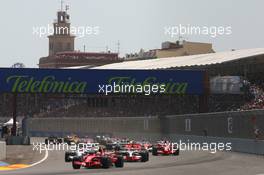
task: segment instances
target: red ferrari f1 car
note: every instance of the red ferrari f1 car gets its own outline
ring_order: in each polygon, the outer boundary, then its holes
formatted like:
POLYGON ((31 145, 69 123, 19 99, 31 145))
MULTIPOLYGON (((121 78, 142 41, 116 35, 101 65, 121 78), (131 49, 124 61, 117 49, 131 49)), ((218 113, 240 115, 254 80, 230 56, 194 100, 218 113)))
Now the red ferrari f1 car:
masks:
POLYGON ((80 169, 81 167, 90 168, 109 168, 113 166, 120 168, 121 168, 124 166, 124 162, 123 157, 118 155, 114 153, 103 153, 97 152, 99 153, 92 152, 82 156, 77 156, 73 158, 72 165, 73 169, 80 169))
POLYGON ((154 146, 153 145, 152 154, 153 156, 162 155, 175 155, 175 156, 179 155, 179 149, 176 145, 165 141, 166 142, 160 142, 154 146))

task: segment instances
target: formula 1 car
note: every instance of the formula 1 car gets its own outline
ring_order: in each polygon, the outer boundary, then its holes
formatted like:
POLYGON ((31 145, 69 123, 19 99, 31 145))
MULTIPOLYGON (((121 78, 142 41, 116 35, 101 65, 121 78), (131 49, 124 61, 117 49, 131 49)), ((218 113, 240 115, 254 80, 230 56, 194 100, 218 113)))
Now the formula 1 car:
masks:
POLYGON ((130 140, 126 139, 122 139, 112 138, 106 142, 105 146, 107 150, 119 150, 122 145, 129 144, 130 142, 130 140))
POLYGON ((152 152, 152 148, 153 146, 150 142, 144 141, 140 141, 134 142, 132 141, 131 143, 127 144, 128 148, 130 144, 130 147, 133 147, 139 149, 141 146, 141 149, 146 150, 149 152, 152 152))
POLYGON ((152 152, 153 146, 151 143, 144 141, 142 142, 140 142, 140 143, 144 149, 150 151, 148 152, 152 152))
POLYGON ((129 162, 147 162, 149 159, 149 155, 148 151, 131 150, 130 150, 121 150, 115 153, 117 153, 117 154, 122 156, 124 160, 124 161, 129 162))
POLYGON ((71 162, 74 158, 75 157, 82 156, 92 152, 96 152, 95 153, 99 151, 99 144, 97 143, 79 143, 76 148, 76 150, 72 150, 68 151, 65 152, 65 162, 71 162))
POLYGON ((108 136, 102 135, 97 135, 94 140, 97 142, 101 145, 106 145, 106 143, 110 140, 112 139, 108 136))
POLYGON ((69 162, 73 161, 74 157, 78 156, 82 156, 88 153, 88 152, 80 148, 75 149, 77 150, 66 151, 65 154, 65 162, 69 162))
POLYGON ((157 145, 153 146, 152 153, 153 156, 164 155, 175 155, 175 156, 179 155, 179 148, 175 145, 171 143, 164 141, 166 142, 161 141, 163 142, 159 142, 157 145))
POLYGON ((114 166, 118 168, 122 168, 124 166, 124 162, 123 157, 113 153, 102 153, 98 152, 98 153, 93 152, 82 156, 77 156, 73 158, 72 165, 73 169, 80 169, 81 167, 90 168, 102 168, 106 169, 111 167, 114 166))
POLYGON ((63 142, 63 138, 55 137, 56 136, 51 136, 45 139, 45 144, 47 145, 51 143, 55 144, 59 144, 63 142))
POLYGON ((64 138, 64 142, 68 144, 68 145, 77 144, 78 144, 80 139, 79 138, 77 135, 70 135, 64 138))
POLYGON ((122 145, 120 146, 123 146, 118 149, 120 150, 116 150, 116 154, 121 155, 126 162, 139 162, 139 161, 143 162, 147 162, 149 159, 149 154, 148 150, 146 150, 142 144, 136 143, 131 143, 122 145))

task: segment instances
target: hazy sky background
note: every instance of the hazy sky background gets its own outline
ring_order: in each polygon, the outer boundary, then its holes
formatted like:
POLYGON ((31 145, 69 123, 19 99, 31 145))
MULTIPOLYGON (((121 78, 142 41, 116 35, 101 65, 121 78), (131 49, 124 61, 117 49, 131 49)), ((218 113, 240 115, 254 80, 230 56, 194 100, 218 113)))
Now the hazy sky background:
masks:
MULTIPOLYGON (((75 50, 82 50, 84 43, 88 51, 104 51, 107 45, 113 51, 117 51, 117 42, 119 39, 121 44, 120 48, 121 54, 139 51, 140 48, 147 50, 161 47, 161 42, 168 40, 174 41, 178 38, 172 38, 164 34, 164 26, 176 26, 180 24, 186 25, 188 24, 202 26, 232 26, 232 35, 213 38, 209 36, 186 36, 188 40, 192 41, 211 42, 216 51, 221 51, 233 49, 264 47, 264 23, 263 19, 264 13, 264 0, 217 0, 157 0, 66 0, 66 3, 70 5, 70 12, 72 25, 77 26, 100 26, 100 35, 96 36, 87 36, 83 38, 75 39, 75 50)), ((0 19, 1 23, 0 34, 0 41, 1 58, 0 67, 9 67, 16 62, 22 62, 28 67, 37 67, 39 58, 48 55, 48 39, 39 37, 33 34, 33 26, 46 26, 52 23, 56 17, 56 12, 60 7, 60 0, 2 0, 0 8, 0 19)))

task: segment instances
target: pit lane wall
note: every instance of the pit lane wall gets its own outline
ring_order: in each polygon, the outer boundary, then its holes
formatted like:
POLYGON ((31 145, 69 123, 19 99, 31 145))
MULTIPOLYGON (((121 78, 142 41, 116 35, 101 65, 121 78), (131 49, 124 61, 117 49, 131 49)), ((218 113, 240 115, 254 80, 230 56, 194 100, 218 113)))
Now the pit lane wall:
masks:
POLYGON ((106 135, 110 135, 121 137, 127 137, 137 139, 151 139, 155 140, 160 139, 160 125, 159 121, 157 117, 143 117, 123 118, 117 117, 119 118, 32 118, 25 120, 25 124, 24 131, 25 135, 36 137, 59 136, 61 137, 72 134, 76 134, 81 137, 86 136, 106 135))
POLYGON ((234 146, 234 151, 244 152, 258 154, 264 154, 264 141, 256 140, 255 129, 258 128, 260 132, 259 139, 264 139, 264 110, 251 110, 253 111, 229 112, 213 113, 166 116, 150 117, 110 118, 30 118, 26 120, 25 133, 30 136, 41 137, 46 137, 51 135, 58 136, 65 136, 73 133, 82 136, 94 136, 100 134, 106 134, 121 137, 127 137, 137 139, 147 139, 151 141, 157 140, 165 138, 171 140, 184 139, 188 138, 195 141, 204 139, 210 141, 223 142, 230 141, 234 146))
POLYGON ((180 140, 186 143, 201 143, 199 144, 208 143, 231 143, 232 151, 253 154, 264 155, 264 110, 254 110, 250 111, 228 112, 197 114, 183 115, 165 116, 161 118, 163 124, 161 126, 162 133, 167 136, 168 139, 177 142, 180 140), (259 129, 259 134, 256 135, 256 129, 259 129))
POLYGON ((210 113, 198 114, 180 115, 176 115, 160 117, 163 123, 162 126, 163 133, 169 135, 177 134, 184 135, 211 136, 210 137, 234 138, 249 139, 255 139, 255 131, 257 128, 260 132, 259 137, 264 139, 264 110, 253 110, 249 111, 229 112, 210 113))
POLYGON ((25 120, 23 131, 24 135, 35 136, 48 136, 52 135, 59 136, 63 136, 74 133, 82 136, 94 134, 105 134, 148 137, 152 135, 156 136, 157 138, 169 136, 174 134, 185 135, 210 136, 211 137, 237 138, 246 139, 255 139, 255 129, 258 128, 260 132, 260 137, 264 138, 264 110, 251 110, 253 111, 230 112, 208 113, 198 114, 163 116, 147 117, 132 117, 100 118, 29 118, 25 120))

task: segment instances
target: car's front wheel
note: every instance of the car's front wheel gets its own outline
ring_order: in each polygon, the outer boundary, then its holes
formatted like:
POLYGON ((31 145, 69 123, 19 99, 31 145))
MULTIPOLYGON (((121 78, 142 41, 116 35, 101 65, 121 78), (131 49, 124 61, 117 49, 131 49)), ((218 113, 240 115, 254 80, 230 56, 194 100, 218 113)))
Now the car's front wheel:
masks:
POLYGON ((72 160, 72 165, 73 169, 80 169, 81 167, 81 165, 73 163, 75 162, 73 161, 72 160))
POLYGON ((158 149, 154 147, 153 146, 152 154, 153 156, 157 156, 158 154, 158 149))
POLYGON ((119 168, 122 168, 124 165, 124 160, 122 156, 118 156, 117 159, 116 163, 115 161, 115 166, 119 168))
POLYGON ((177 149, 173 154, 173 155, 178 156, 179 154, 179 149, 177 149))
POLYGON ((141 154, 140 152, 141 158, 141 162, 147 162, 149 159, 149 153, 147 152, 142 152, 141 154))
POLYGON ((101 160, 102 168, 105 168, 106 169, 110 167, 111 162, 110 158, 106 157, 102 157, 101 160))
POLYGON ((73 160, 69 157, 72 156, 76 156, 76 154, 71 152, 65 152, 65 162, 70 162, 73 160))

